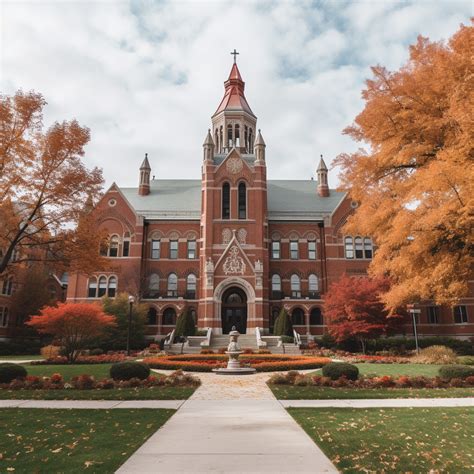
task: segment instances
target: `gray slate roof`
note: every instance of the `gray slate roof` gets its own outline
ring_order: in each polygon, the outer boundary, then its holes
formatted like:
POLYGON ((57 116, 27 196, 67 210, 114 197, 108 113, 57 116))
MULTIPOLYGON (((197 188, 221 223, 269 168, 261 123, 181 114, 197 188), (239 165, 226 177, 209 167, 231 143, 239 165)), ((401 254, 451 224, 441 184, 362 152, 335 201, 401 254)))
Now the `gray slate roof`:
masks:
MULTIPOLYGON (((201 211, 201 180, 151 180, 150 194, 146 196, 139 196, 137 188, 119 188, 125 197, 138 214, 150 219, 200 219, 201 211)), ((344 199, 345 193, 330 190, 330 197, 321 197, 316 193, 317 181, 305 180, 268 180, 267 185, 269 220, 310 220, 321 219, 325 216, 332 213, 344 199)))

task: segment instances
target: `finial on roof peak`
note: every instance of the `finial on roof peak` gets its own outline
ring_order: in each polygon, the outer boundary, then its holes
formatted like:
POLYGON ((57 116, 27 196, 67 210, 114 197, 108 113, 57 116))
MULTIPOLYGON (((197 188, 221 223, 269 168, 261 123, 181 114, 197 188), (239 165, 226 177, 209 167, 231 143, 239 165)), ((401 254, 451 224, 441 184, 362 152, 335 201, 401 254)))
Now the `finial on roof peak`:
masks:
POLYGON ((140 169, 146 169, 151 170, 151 167, 148 160, 148 153, 145 153, 145 157, 143 161, 141 167, 140 165, 140 169))
POLYGON ((328 171, 328 169, 324 161, 323 156, 321 153, 320 157, 320 161, 318 166, 317 171, 322 171, 320 170, 327 171, 328 171))
POLYGON ((234 64, 236 64, 236 56, 240 54, 239 51, 238 53, 234 47, 234 51, 230 53, 230 54, 234 56, 234 64))

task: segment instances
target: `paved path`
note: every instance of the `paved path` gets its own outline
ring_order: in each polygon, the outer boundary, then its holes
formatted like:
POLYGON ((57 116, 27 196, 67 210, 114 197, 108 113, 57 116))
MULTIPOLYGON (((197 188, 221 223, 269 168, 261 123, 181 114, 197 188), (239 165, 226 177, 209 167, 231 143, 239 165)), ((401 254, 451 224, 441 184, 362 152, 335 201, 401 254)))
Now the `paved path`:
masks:
POLYGON ((312 473, 334 473, 338 472, 331 462, 299 426, 275 398, 265 383, 269 374, 260 374, 241 376, 223 376, 212 374, 199 374, 203 384, 181 407, 175 415, 127 460, 117 472, 122 474, 167 472, 174 473, 312 473))

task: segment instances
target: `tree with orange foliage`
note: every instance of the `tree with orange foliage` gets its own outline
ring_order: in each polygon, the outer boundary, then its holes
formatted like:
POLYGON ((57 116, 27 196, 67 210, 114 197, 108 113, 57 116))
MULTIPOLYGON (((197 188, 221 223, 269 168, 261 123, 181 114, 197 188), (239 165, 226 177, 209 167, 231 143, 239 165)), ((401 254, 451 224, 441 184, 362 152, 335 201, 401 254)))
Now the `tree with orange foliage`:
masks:
POLYGON ((43 131, 42 110, 46 103, 42 95, 34 92, 25 93, 19 90, 14 96, 0 95, 0 274, 7 272, 8 268, 25 261, 43 261, 69 266, 70 270, 95 271, 102 263, 98 253, 101 237, 85 211, 84 204, 88 199, 97 199, 103 183, 102 172, 97 167, 89 171, 80 160, 90 137, 89 130, 80 126, 76 120, 55 123, 47 130, 43 131), (97 247, 97 252, 90 251, 97 247))
POLYGON ((438 304, 453 304, 468 293, 468 281, 472 276, 474 258, 473 227, 474 192, 472 92, 472 46, 474 39, 473 27, 462 26, 447 43, 434 43, 419 36, 417 44, 410 47, 410 58, 406 65, 396 72, 390 72, 380 66, 372 68, 374 77, 366 82, 367 87, 363 92, 365 107, 345 133, 369 145, 369 149, 361 149, 355 153, 339 155, 336 164, 342 168, 341 185, 360 206, 348 221, 344 232, 372 236, 378 248, 369 270, 372 275, 389 275, 393 285, 382 298, 390 310, 405 304, 433 298, 438 304))
POLYGON ((344 274, 339 280, 331 285, 325 297, 324 308, 324 314, 329 333, 334 337, 337 342, 342 342, 354 337, 361 345, 362 350, 365 354, 366 340, 389 334, 401 326, 404 320, 403 316, 396 314, 390 314, 385 308, 380 296, 390 288, 390 283, 388 279, 384 278, 352 277, 344 274))
POLYGON ((104 313, 100 306, 95 304, 81 303, 61 303, 57 306, 48 306, 43 308, 38 315, 33 316, 26 324, 35 328, 40 333, 51 335, 60 342, 64 350, 69 363, 73 363, 79 354, 79 351, 87 347, 87 344, 103 334, 106 327, 116 326, 115 317, 104 313))

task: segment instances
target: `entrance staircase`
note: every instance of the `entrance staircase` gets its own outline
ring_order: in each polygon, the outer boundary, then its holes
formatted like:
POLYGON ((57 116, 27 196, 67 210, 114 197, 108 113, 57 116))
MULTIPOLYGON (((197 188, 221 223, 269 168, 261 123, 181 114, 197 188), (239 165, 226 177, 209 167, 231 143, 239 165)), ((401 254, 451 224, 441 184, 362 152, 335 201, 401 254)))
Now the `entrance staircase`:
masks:
MULTIPOLYGON (((211 334, 209 346, 207 343, 207 337, 203 336, 196 336, 188 338, 187 342, 183 343, 179 343, 165 344, 166 351, 176 354, 199 354, 204 349, 208 349, 216 352, 220 349, 227 348, 229 341, 229 335, 223 335, 211 334)), ((270 351, 274 354, 281 354, 300 355, 301 353, 299 346, 292 343, 280 344, 280 337, 262 335, 259 348, 256 334, 243 334, 238 337, 239 344, 242 349, 251 349, 256 352, 260 349, 265 349, 270 351)))

